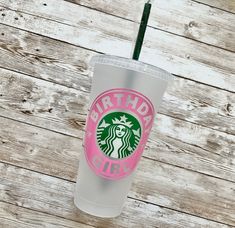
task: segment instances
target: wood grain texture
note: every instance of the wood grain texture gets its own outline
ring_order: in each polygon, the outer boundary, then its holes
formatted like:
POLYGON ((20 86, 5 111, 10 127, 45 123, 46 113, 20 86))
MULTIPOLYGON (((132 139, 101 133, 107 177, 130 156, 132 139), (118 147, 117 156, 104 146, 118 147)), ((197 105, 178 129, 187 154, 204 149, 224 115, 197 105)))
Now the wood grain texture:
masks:
POLYGON ((152 132, 122 215, 115 219, 99 219, 76 210, 73 204, 73 187, 78 168, 79 154, 82 150, 82 140, 89 99, 91 79, 88 63, 92 56, 98 53, 106 53, 129 57, 135 35, 133 30, 137 27, 144 1, 121 1, 91 0, 45 0, 20 0, 14 1, 0 0, 0 194, 0 226, 9 227, 157 227, 180 227, 184 228, 199 227, 235 227, 235 70, 234 66, 235 52, 235 20, 232 2, 203 0, 157 1, 151 16, 141 60, 161 67, 177 75, 174 85, 167 92, 152 132), (129 3, 134 5, 130 11, 129 3))
MULTIPOLYGON (((234 205, 235 201, 235 189, 234 183, 204 175, 166 164, 143 157, 139 165, 138 171, 133 183, 132 189, 128 195, 133 198, 191 214, 230 225, 235 225, 235 210, 234 205)), ((82 140, 35 127, 4 118, 0 118, 2 132, 1 137, 1 160, 7 163, 43 173, 74 181, 76 177, 78 166, 79 155, 82 149, 82 140)), ((35 180, 35 174, 31 175, 32 180, 28 177, 28 181, 42 185, 35 180)), ((0 170, 3 176, 9 174, 9 170, 0 170)), ((17 181, 22 182, 21 178, 17 176, 17 181)), ((55 200, 60 201, 61 197, 55 197, 55 200)), ((16 174, 11 174, 13 176, 5 178, 13 178, 16 174)), ((15 185, 12 190, 17 189, 15 185)), ((2 200, 7 201, 4 197, 2 200)))
POLYGON ((196 2, 198 2, 211 6, 215 7, 219 9, 234 13, 235 13, 235 1, 233 0, 215 0, 217 1, 213 0, 196 0, 196 2))
MULTIPOLYGON (((24 6, 26 13, 7 9, 6 5, 8 1, 4 2, 5 7, 0 7, 5 16, 0 16, 0 22, 4 24, 19 28, 73 44, 104 53, 128 57, 131 55, 133 35, 132 29, 135 23, 128 21, 94 10, 88 9, 78 5, 71 7, 71 3, 67 3, 63 1, 56 1, 56 3, 47 3, 47 8, 43 4, 44 1, 29 1, 24 6)), ((171 73, 231 91, 235 91, 234 66, 233 62, 235 54, 231 52, 224 50, 188 39, 170 34, 153 28, 147 28, 146 41, 142 53, 141 60, 171 71, 171 73)))
MULTIPOLYGON (((0 58, 0 67, 5 68, 55 83, 70 87, 86 92, 90 92, 91 78, 89 74, 88 64, 92 56, 96 55, 95 52, 87 50, 37 35, 9 27, 10 26, 0 25, 0 31, 4 32, 4 35, 0 35, 0 53, 3 58, 0 58)), ((175 78, 173 85, 168 90, 164 98, 160 113, 183 120, 194 123, 231 134, 235 134, 235 119, 235 94, 208 86, 200 84, 180 78, 175 78)), ((14 95, 17 88, 13 86, 4 87, 2 94, 14 95), (8 90, 14 91, 11 94, 8 90)), ((7 98, 10 100, 15 99, 21 104, 24 99, 21 94, 22 101, 15 97, 7 98)), ((22 92, 26 89, 21 89, 22 92)), ((2 74, 5 75, 3 70, 2 74)))
MULTIPOLYGON (((234 26, 228 23, 235 20, 233 16, 225 12, 202 5, 194 1, 186 0, 169 0, 167 1, 156 1, 153 5, 149 23, 150 26, 159 29, 185 37, 202 42, 230 50, 235 50, 235 46, 233 41, 229 39, 230 36, 234 37, 234 26)), ((99 10, 103 12, 134 21, 140 21, 141 15, 145 1, 141 0, 136 1, 132 0, 128 2, 124 0, 119 1, 117 0, 113 1, 97 0, 68 0, 71 2, 76 3, 99 10)))
MULTIPOLYGON (((81 139, 83 135, 89 100, 89 94, 84 92, 51 83, 17 73, 6 70, 0 69, 1 80, 0 87, 0 115, 54 131, 69 135, 81 139)), ((235 162, 235 136, 196 125, 164 115, 158 113, 156 123, 150 136, 149 143, 147 147, 146 156, 152 159, 161 161, 228 180, 235 182, 235 170, 234 166, 235 162)), ((11 135, 17 138, 17 133, 15 129, 1 125, 1 129, 7 129, 2 131, 2 136, 9 142, 8 136, 11 135)), ((11 157, 18 157, 16 147, 11 157)), ((3 161, 11 162, 8 159, 3 161)), ((59 160, 64 158, 58 157, 59 160)), ((234 127, 234 124, 229 124, 234 127)), ((30 139, 30 136, 25 137, 30 139)))
POLYGON ((7 26, 0 24, 0 49, 1 55, 0 62, 0 66, 15 71, 55 83, 60 84, 87 92, 89 92, 91 81, 88 75, 88 63, 92 57, 98 53, 78 47, 38 35, 27 32, 7 26))
MULTIPOLYGON (((41 227, 48 228, 91 228, 94 226, 87 225, 77 222, 61 218, 57 216, 50 215, 46 213, 43 213, 18 206, 11 204, 0 202, 0 226, 3 228, 43 228, 41 227)), ((18 202, 12 202, 15 204, 18 202)))
MULTIPOLYGON (((100 219, 86 214, 76 209, 73 203, 73 198, 72 194, 74 187, 74 183, 26 170, 8 165, 0 164, 1 175, 0 190, 0 200, 14 204, 22 207, 29 208, 43 212, 48 213, 68 219, 85 223, 92 226, 99 227, 144 227, 142 228, 149 227, 179 227, 183 228, 188 227, 195 227, 226 228, 231 227, 231 226, 211 221, 168 209, 129 198, 126 203, 123 212, 118 218, 112 219, 100 219)), ((169 202, 165 198, 165 202, 169 204, 169 202)))
MULTIPOLYGON (((198 4, 197 2, 186 0, 169 0, 167 1, 157 1, 153 5, 149 23, 150 26, 182 36, 203 42, 230 50, 235 51, 235 45, 233 41, 235 39, 234 28, 234 24, 235 20, 233 15, 221 11, 204 5, 198 4)), ((102 0, 69 0, 69 2, 77 3, 84 6, 126 19, 139 22, 140 20, 145 0, 132 0, 128 1, 124 0, 116 0, 112 1, 102 0)), ((41 8, 42 4, 48 4, 42 8, 44 9, 51 8, 50 6, 55 3, 52 1, 37 1, 39 0, 31 1, 19 0, 14 3, 9 4, 8 0, 1 0, 0 3, 12 9, 23 11, 28 10, 31 14, 36 7, 31 8, 33 4, 37 3, 37 7, 41 8)), ((59 9, 66 9, 67 4, 61 2, 59 9)), ((73 7, 75 6, 70 6, 70 12, 73 7)), ((40 14, 36 12, 36 16, 40 14)), ((73 15, 71 11, 69 15, 73 15)), ((74 17, 74 22, 77 20, 74 17)), ((67 19, 63 19, 64 22, 67 19)))

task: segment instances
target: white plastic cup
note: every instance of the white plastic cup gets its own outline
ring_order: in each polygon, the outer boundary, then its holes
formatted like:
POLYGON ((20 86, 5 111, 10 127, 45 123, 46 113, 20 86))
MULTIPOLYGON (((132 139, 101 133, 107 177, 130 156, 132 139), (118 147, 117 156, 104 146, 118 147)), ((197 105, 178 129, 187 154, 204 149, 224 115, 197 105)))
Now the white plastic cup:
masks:
POLYGON ((172 74, 154 66, 130 59, 113 56, 103 55, 92 57, 91 64, 94 71, 90 100, 89 112, 86 123, 86 129, 84 139, 84 153, 81 154, 77 181, 75 189, 74 200, 76 206, 83 211, 96 216, 103 217, 115 217, 120 215, 134 176, 137 165, 146 144, 154 119, 156 112, 159 108, 163 96, 168 84, 172 79, 172 74))

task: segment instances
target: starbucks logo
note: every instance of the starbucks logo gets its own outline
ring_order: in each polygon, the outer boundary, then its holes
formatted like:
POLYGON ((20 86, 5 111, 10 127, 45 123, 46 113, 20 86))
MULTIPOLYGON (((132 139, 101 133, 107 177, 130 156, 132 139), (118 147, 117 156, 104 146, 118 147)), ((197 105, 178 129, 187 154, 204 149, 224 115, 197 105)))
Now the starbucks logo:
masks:
POLYGON ((97 128, 97 141, 100 148, 103 153, 110 158, 119 159, 125 158, 129 156, 134 152, 138 145, 141 137, 141 127, 139 121, 133 116, 128 113, 124 112, 112 112, 103 117, 100 121, 97 128))
POLYGON ((117 88, 105 91, 97 96, 92 103, 90 109, 87 119, 85 132, 84 145, 85 154, 88 164, 95 174, 107 179, 115 180, 123 178, 133 172, 144 150, 154 119, 154 108, 150 100, 142 94, 134 90, 122 88, 117 88))

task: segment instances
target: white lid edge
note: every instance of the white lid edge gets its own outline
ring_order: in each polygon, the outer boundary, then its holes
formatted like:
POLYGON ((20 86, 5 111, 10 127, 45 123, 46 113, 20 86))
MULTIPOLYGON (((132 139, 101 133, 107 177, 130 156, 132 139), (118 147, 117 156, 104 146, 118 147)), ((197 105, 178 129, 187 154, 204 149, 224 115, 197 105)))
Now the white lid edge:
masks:
POLYGON ((90 62, 91 67, 94 67, 96 63, 97 64, 109 65, 124 68, 142 73, 145 73, 157 78, 161 79, 165 81, 170 82, 173 80, 173 75, 166 71, 162 69, 152 65, 138 61, 131 59, 116 56, 108 55, 95 55, 97 56, 93 56, 90 62))

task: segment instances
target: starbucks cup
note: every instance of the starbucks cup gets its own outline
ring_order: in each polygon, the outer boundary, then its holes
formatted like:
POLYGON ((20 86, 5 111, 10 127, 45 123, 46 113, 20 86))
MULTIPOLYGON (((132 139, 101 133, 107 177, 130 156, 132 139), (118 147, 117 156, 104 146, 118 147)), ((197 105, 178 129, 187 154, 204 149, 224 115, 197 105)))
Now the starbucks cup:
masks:
POLYGON ((76 206, 83 211, 96 216, 103 217, 117 217, 121 212, 133 179, 137 165, 143 152, 153 124, 156 112, 159 108, 162 98, 168 84, 172 79, 171 74, 159 68, 135 60, 113 56, 103 55, 92 57, 91 63, 93 70, 93 79, 90 97, 89 113, 87 117, 85 134, 83 143, 84 151, 82 151, 80 159, 79 170, 75 191, 74 201, 76 206))

